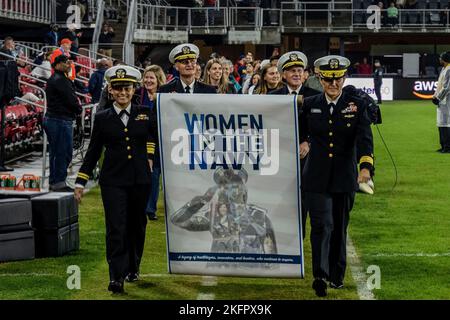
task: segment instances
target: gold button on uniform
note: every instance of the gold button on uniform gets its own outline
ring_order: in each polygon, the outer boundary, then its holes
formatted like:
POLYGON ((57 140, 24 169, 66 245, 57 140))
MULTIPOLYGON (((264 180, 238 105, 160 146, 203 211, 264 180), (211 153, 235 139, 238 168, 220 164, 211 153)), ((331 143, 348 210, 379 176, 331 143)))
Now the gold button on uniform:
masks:
POLYGON ((333 132, 329 132, 329 136, 333 136, 333 132))
POLYGON ((129 146, 127 146, 127 150, 131 150, 131 147, 129 146))
POLYGON ((126 128, 125 127, 124 132, 128 132, 128 129, 126 128))
POLYGON ((331 152, 329 155, 329 158, 332 158, 333 156, 333 154, 331 152))
POLYGON ((128 155, 128 159, 132 159, 132 156, 130 155, 128 155))
POLYGON ((333 123, 332 120, 329 120, 329 124, 332 124, 333 123))
POLYGON ((334 145, 333 143, 330 143, 329 146, 330 147, 332 148, 334 145))
POLYGON ((347 127, 350 127, 352 125, 349 123, 347 123, 347 127))
POLYGON ((126 137, 125 140, 128 141, 129 141, 129 137, 126 137))

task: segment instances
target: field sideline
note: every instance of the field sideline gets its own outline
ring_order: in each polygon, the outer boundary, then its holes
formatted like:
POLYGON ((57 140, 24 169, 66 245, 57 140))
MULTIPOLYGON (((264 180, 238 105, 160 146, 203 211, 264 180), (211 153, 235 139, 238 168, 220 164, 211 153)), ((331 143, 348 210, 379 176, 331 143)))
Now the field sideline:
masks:
MULTIPOLYGON (((379 127, 395 160, 398 172, 398 182, 393 192, 394 176, 393 166, 375 128, 373 128, 376 160, 375 195, 358 194, 350 221, 350 236, 355 246, 364 271, 371 265, 377 265, 381 271, 381 288, 372 290, 376 299, 450 299, 450 279, 449 275, 450 257, 450 154, 437 154, 438 138, 435 107, 430 102, 418 101, 398 101, 382 103, 383 124, 379 127)), ((158 212, 159 220, 149 222, 146 245, 141 269, 142 281, 134 284, 126 284, 127 295, 113 296, 106 289, 108 281, 108 271, 105 255, 105 229, 99 189, 96 188, 86 195, 80 208, 80 250, 73 254, 59 258, 44 259, 0 264, 0 299, 154 299, 158 300, 203 299, 284 299, 288 300, 317 299, 311 287, 311 256, 309 239, 305 240, 305 279, 277 279, 210 277, 175 275, 167 275, 166 248, 162 201, 158 212), (69 290, 66 286, 67 275, 66 270, 69 265, 78 265, 81 270, 81 290, 69 290)), ((357 286, 348 267, 345 290, 329 290, 328 299, 358 299, 357 286)))

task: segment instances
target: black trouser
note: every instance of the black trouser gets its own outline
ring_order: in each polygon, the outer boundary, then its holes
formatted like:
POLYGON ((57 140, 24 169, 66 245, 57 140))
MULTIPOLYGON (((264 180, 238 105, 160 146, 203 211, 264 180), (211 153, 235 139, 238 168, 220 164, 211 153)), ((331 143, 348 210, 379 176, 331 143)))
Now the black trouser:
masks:
POLYGON ((110 280, 115 281, 123 280, 128 273, 138 272, 143 252, 145 237, 147 218, 146 220, 145 210, 149 196, 151 185, 134 185, 136 186, 124 187, 101 186, 102 199, 105 212, 106 232, 106 253, 109 266, 110 280))
MULTIPOLYGON (((306 223, 308 211, 306 205, 306 199, 305 194, 306 194, 302 189, 301 191, 301 205, 302 225, 302 233, 303 239, 305 239, 306 233, 306 223)), ((301 173, 301 177, 303 175, 304 167, 308 156, 304 157, 306 158, 300 160, 301 173)))
POLYGON ((377 81, 374 85, 375 93, 377 98, 377 102, 378 104, 382 103, 381 92, 381 87, 382 83, 377 83, 377 81))
POLYGON ((445 150, 450 150, 450 127, 438 127, 439 133, 440 144, 442 149, 445 150))
POLYGON ((346 247, 347 229, 349 221, 349 213, 353 207, 354 199, 354 192, 344 193, 320 193, 306 192, 306 201, 310 216, 311 222, 311 234, 312 256, 313 274, 314 278, 323 278, 335 283, 342 283, 344 278, 346 266, 346 247))

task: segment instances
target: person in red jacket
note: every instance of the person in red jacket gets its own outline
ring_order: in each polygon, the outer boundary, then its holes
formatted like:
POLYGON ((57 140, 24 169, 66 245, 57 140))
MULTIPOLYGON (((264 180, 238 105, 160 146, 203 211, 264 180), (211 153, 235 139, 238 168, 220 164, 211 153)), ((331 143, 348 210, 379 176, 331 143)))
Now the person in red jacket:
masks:
MULTIPOLYGON (((58 49, 54 50, 52 54, 50 60, 50 62, 53 66, 53 62, 55 61, 55 58, 61 55, 65 55, 66 56, 70 59, 71 57, 70 53, 70 49, 72 44, 72 41, 66 38, 64 38, 63 40, 62 38, 60 45, 61 45, 58 49)), ((76 73, 75 66, 73 62, 71 62, 71 67, 67 75, 68 78, 73 81, 76 77, 76 73)), ((54 69, 52 69, 52 74, 54 71, 54 69)))

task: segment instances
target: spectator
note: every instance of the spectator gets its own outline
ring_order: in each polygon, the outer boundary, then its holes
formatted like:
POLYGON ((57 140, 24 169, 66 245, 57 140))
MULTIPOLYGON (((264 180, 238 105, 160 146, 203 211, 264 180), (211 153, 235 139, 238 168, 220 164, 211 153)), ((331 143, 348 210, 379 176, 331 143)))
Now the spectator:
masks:
POLYGON ((309 88, 314 89, 318 91, 323 92, 323 88, 320 82, 319 71, 317 67, 314 67, 314 71, 313 75, 309 76, 304 85, 309 88))
POLYGON ((388 24, 390 24, 392 28, 398 24, 398 18, 399 12, 394 2, 391 2, 389 7, 387 10, 387 18, 388 24))
POLYGON ((379 60, 375 60, 374 66, 375 68, 373 75, 374 82, 374 86, 375 92, 377 99, 377 103, 380 104, 382 103, 381 93, 382 79, 383 73, 383 69, 381 65, 379 60))
POLYGON ((218 1, 214 0, 204 0, 204 7, 207 7, 208 9, 208 19, 209 25, 214 25, 215 23, 215 11, 214 6, 215 8, 217 4, 216 2, 218 1))
POLYGON ((102 28, 102 32, 99 37, 99 53, 106 55, 106 56, 111 57, 112 55, 112 45, 113 39, 115 36, 114 29, 109 24, 105 23, 102 28))
MULTIPOLYGON (((50 60, 51 65, 53 66, 53 63, 58 56, 63 55, 69 57, 67 58, 71 58, 70 49, 72 44, 71 40, 67 39, 68 38, 63 38, 61 41, 61 46, 52 53, 50 60)), ((71 68, 69 71, 68 77, 73 81, 75 79, 76 75, 75 65, 71 62, 71 68)))
POLYGON ((57 24, 53 24, 49 27, 51 27, 51 30, 45 35, 44 39, 44 43, 49 46, 59 47, 58 46, 58 45, 60 38, 59 31, 59 27, 57 24))
POLYGON ((195 76, 196 81, 200 81, 202 76, 202 68, 199 62, 197 61, 196 65, 196 69, 195 76))
POLYGON ((387 18, 385 13, 384 4, 382 1, 379 1, 377 4, 377 5, 380 9, 380 22, 381 26, 382 26, 386 25, 386 20, 387 18))
POLYGON ((82 80, 81 75, 82 67, 80 66, 75 66, 76 73, 76 77, 74 81, 74 84, 76 92, 81 94, 85 95, 89 93, 89 91, 84 80, 82 80))
POLYGON ((273 66, 277 66, 279 59, 279 55, 272 55, 269 60, 271 65, 273 66))
POLYGON ((43 61, 39 66, 35 67, 31 73, 31 76, 38 78, 42 80, 48 80, 51 76, 51 65, 50 61, 52 53, 53 52, 49 51, 44 54, 44 58, 45 57, 43 61))
POLYGON ((50 174, 49 181, 51 191, 72 192, 74 191, 66 185, 67 170, 69 165, 72 160, 73 144, 73 121, 77 115, 81 114, 82 109, 76 96, 74 85, 66 75, 71 70, 71 64, 69 58, 65 55, 60 55, 53 60, 52 66, 55 71, 48 81, 46 89, 47 103, 47 111, 44 117, 43 126, 48 138, 49 144, 49 154, 50 174))
POLYGON ((239 93, 242 88, 241 86, 236 79, 233 73, 232 74, 233 69, 233 65, 231 61, 226 59, 225 58, 222 62, 222 69, 225 77, 228 78, 228 81, 233 84, 237 92, 239 93))
POLYGON ((248 94, 252 95, 254 91, 259 85, 260 79, 261 77, 259 73, 254 73, 256 74, 253 74, 250 80, 250 86, 248 90, 248 94))
POLYGON ((223 68, 219 59, 210 59, 206 65, 204 71, 204 81, 205 83, 215 87, 218 93, 227 94, 235 94, 236 90, 233 84, 228 81, 228 79, 223 72, 223 68))
MULTIPOLYGON (((79 39, 82 35, 82 32, 77 32, 77 28, 76 24, 69 24, 68 26, 68 30, 63 34, 62 39, 66 38, 70 40, 72 42, 71 45, 70 51, 75 52, 73 53, 78 53, 79 45, 79 39)), ((75 57, 75 55, 72 56, 75 57)))
POLYGON ((363 61, 361 64, 357 64, 357 73, 361 75, 371 75, 372 73, 372 68, 370 64, 369 65, 366 56, 365 58, 364 56, 363 61))
MULTIPOLYGON (((166 77, 161 67, 157 65, 150 65, 145 70, 143 74, 143 87, 139 89, 140 99, 140 105, 147 106, 154 112, 156 111, 155 105, 156 93, 160 86, 164 85, 166 82, 166 77)), ((153 163, 153 169, 151 173, 151 188, 150 197, 147 204, 146 210, 146 214, 149 220, 157 220, 157 204, 159 195, 161 170, 159 148, 155 148, 155 153, 153 163)))
POLYGON ((111 68, 110 62, 108 59, 104 58, 97 61, 97 69, 92 75, 89 80, 88 89, 88 90, 92 97, 92 103, 96 103, 99 102, 102 91, 104 87, 104 75, 106 71, 110 66, 111 68))
POLYGON ((26 65, 26 57, 24 57, 22 52, 17 50, 16 51, 16 46, 13 38, 9 36, 7 36, 4 40, 3 46, 0 48, 0 52, 10 56, 12 56, 13 57, 8 57, 1 55, 0 56, 0 61, 4 60, 5 61, 11 60, 15 60, 17 64, 17 66, 21 67, 25 67, 26 65))
POLYGON ((76 0, 76 4, 80 9, 80 21, 83 21, 86 15, 86 14, 88 7, 88 1, 86 0, 76 0))
POLYGON ((278 71, 277 67, 270 64, 264 66, 261 72, 261 77, 259 86, 254 90, 254 94, 267 94, 283 87, 283 82, 282 84, 280 74, 278 71))

